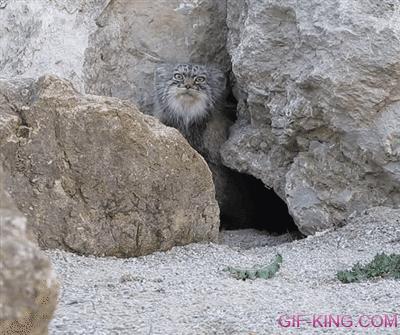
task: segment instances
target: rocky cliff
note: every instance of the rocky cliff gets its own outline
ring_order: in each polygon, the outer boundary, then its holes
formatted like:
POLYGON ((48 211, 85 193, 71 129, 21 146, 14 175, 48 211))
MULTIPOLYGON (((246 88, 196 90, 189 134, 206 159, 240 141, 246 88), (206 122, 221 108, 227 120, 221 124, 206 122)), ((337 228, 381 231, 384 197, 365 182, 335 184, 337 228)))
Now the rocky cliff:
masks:
MULTIPOLYGON (((0 64, 1 76, 9 78, 35 76, 50 72, 71 80, 79 91, 133 100, 138 103, 142 111, 151 112, 153 69, 157 63, 168 61, 215 63, 231 73, 233 92, 238 101, 237 120, 222 150, 222 161, 225 166, 260 179, 267 188, 272 188, 287 204, 291 215, 302 232, 308 234, 345 222, 350 214, 372 206, 398 207, 400 200, 400 55, 400 5, 397 1, 367 0, 347 1, 343 0, 311 1, 279 0, 179 0, 154 2, 113 0, 60 0, 56 1, 38 0, 33 2, 3 1, 0 16, 1 51, 0 64)), ((266 216, 270 209, 265 203, 266 216)))
POLYGON ((398 2, 374 0, 364 1, 339 1, 248 0, 244 1, 228 1, 228 23, 229 33, 228 46, 237 83, 235 92, 239 101, 238 120, 223 150, 224 161, 227 166, 255 176, 271 187, 287 202, 289 210, 300 230, 307 234, 344 222, 351 213, 376 205, 399 206, 400 199, 400 7, 398 2))

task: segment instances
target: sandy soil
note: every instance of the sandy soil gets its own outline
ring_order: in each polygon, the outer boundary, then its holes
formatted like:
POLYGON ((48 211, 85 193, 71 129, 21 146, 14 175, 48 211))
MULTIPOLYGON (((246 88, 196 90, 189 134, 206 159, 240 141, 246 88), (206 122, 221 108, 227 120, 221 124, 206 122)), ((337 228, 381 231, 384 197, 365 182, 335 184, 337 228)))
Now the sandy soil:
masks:
MULTIPOLYGON (((362 321, 363 328, 358 322, 360 316, 378 315, 383 320, 392 320, 395 313, 400 313, 400 282, 393 279, 382 279, 356 284, 342 284, 334 277, 337 271, 351 267, 356 261, 368 261, 378 252, 400 252, 400 223, 395 219, 383 225, 378 220, 366 223, 361 220, 342 228, 294 242, 290 235, 274 236, 252 230, 230 231, 222 232, 220 244, 197 244, 174 248, 168 252, 130 259, 83 257, 60 251, 47 251, 62 282, 62 290, 59 306, 49 332, 54 335, 69 334, 123 335, 142 334, 174 335, 179 334, 297 334, 400 334, 400 314, 398 318, 398 327, 373 327, 366 316, 362 321), (233 278, 222 269, 230 265, 247 267, 270 262, 278 252, 283 256, 282 268, 273 279, 265 280, 261 279, 241 281, 233 278), (351 327, 324 326, 323 317, 312 323, 313 315, 349 315, 354 323, 351 327), (279 325, 278 318, 283 315, 296 316, 301 314, 303 321, 286 328, 279 325)), ((380 320, 377 316, 375 324, 380 320)))

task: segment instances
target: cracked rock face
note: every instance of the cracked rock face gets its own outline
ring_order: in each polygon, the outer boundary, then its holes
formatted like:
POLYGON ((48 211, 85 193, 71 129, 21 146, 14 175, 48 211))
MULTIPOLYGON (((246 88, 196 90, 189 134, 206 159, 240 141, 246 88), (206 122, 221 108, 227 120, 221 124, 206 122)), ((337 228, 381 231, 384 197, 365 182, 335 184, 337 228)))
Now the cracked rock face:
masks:
POLYGON ((239 103, 238 120, 228 141, 223 148, 223 160, 225 165, 259 178, 287 202, 291 214, 302 233, 311 234, 342 222, 353 212, 380 205, 396 207, 400 202, 400 10, 400 3, 393 1, 369 0, 347 1, 343 0, 313 1, 271 0, 228 0, 228 46, 237 83, 235 90, 239 103))
POLYGON ((125 257, 142 255, 193 242, 216 240, 219 226, 219 210, 216 202, 211 174, 204 160, 195 152, 175 129, 165 127, 152 117, 140 113, 136 107, 114 98, 81 95, 74 90, 69 82, 48 75, 36 81, 0 81, 0 129, 3 129, 1 149, 5 156, 5 167, 9 177, 6 186, 19 207, 29 218, 32 230, 42 248, 61 248, 83 254, 118 256, 125 257))
POLYGON ((47 335, 49 323, 56 307, 59 288, 58 282, 48 259, 33 242, 28 239, 26 228, 26 219, 15 207, 13 203, 4 190, 4 174, 0 162, 0 280, 0 334, 9 334, 47 335))

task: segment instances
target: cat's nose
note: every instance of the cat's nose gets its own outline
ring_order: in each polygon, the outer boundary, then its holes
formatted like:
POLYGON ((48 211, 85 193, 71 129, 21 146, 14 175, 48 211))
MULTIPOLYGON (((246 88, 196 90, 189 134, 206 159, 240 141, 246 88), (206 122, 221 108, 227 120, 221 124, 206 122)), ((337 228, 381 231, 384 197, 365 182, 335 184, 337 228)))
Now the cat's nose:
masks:
POLYGON ((185 88, 188 89, 189 89, 193 86, 190 84, 185 84, 185 88))

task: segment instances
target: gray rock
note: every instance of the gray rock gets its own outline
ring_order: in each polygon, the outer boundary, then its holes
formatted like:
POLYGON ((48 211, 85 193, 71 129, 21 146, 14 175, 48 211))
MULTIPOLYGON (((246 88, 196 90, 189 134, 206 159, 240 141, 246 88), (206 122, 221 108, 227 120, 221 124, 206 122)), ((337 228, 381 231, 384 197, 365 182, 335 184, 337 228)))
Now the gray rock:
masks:
POLYGON ((54 1, 46 0, 24 1, 11 1, 0 2, 0 72, 2 77, 11 78, 31 77, 36 78, 45 74, 54 74, 71 80, 76 88, 83 92, 84 86, 83 71, 84 55, 89 43, 89 37, 97 28, 95 20, 110 0, 60 0, 54 1))
MULTIPOLYGON (((88 2, 79 0, 63 0, 55 2, 46 0, 37 0, 29 3, 19 2, 10 2, 0 13, 0 35, 4 36, 0 43, 4 56, 0 61, 1 76, 6 78, 27 77, 37 77, 46 73, 55 74, 72 81, 77 90, 99 95, 112 96, 130 100, 139 104, 141 111, 152 114, 154 69, 158 62, 184 62, 215 63, 226 72, 230 66, 229 58, 225 47, 226 31, 226 6, 223 2, 212 0, 191 1, 183 0, 149 2, 143 1, 126 1, 92 0, 88 2)), ((208 150, 217 162, 209 166, 213 171, 217 186, 217 196, 222 208, 239 208, 241 200, 230 172, 220 164, 219 147, 227 138, 226 134, 230 121, 218 122, 217 133, 211 136, 217 142, 209 144, 214 148, 208 150)))
POLYGON ((150 112, 152 103, 153 73, 156 64, 160 62, 184 62, 215 63, 227 71, 230 66, 229 58, 225 47, 226 33, 226 3, 215 0, 165 0, 155 1, 101 0, 37 0, 33 1, 6 1, 0 4, 0 76, 11 79, 26 77, 36 78, 45 74, 53 74, 71 80, 75 87, 81 92, 117 97, 136 101, 143 111, 150 112))
POLYGON ((18 115, 19 126, 15 134, 7 137, 0 150, 5 153, 7 171, 10 176, 7 186, 21 211, 29 217, 32 230, 37 237, 41 248, 61 248, 83 254, 108 255, 127 257, 147 254, 157 250, 167 250, 173 246, 203 241, 217 240, 219 224, 219 210, 215 199, 214 188, 210 171, 202 157, 193 150, 176 129, 163 126, 154 118, 143 114, 133 105, 114 98, 81 95, 75 91, 69 82, 46 75, 26 88, 23 84, 2 82, 0 86, 5 99, 0 108, 0 123, 18 115), (21 90, 26 92, 26 105, 15 99, 21 90))
POLYGON ((28 237, 26 230, 26 219, 17 209, 4 190, 4 174, 0 163, 0 270, 0 334, 9 334, 44 335, 48 334, 48 326, 56 307, 59 288, 59 284, 54 273, 49 260, 28 237))
POLYGON ((117 0, 111 2, 97 19, 98 29, 90 36, 89 47, 86 52, 84 67, 86 88, 88 93, 111 96, 137 101, 142 111, 148 112, 152 111, 153 93, 153 73, 157 63, 177 63, 181 62, 206 63, 217 63, 224 71, 229 68, 229 58, 225 47, 226 31, 226 5, 225 1, 209 0, 176 0, 142 1, 117 0))
POLYGON ((223 165, 220 153, 221 148, 227 140, 229 136, 229 129, 232 125, 232 121, 220 112, 215 112, 207 124, 202 137, 202 148, 197 148, 206 160, 213 176, 213 181, 215 186, 216 196, 220 209, 222 227, 228 227, 231 229, 235 227, 247 227, 253 225, 254 215, 254 205, 252 202, 252 190, 248 189, 249 186, 242 176, 223 165))
POLYGON ((398 2, 377 0, 355 1, 330 0, 326 1, 262 0, 228 0, 228 48, 231 55, 236 84, 234 92, 239 101, 238 120, 228 141, 222 150, 224 164, 239 171, 258 177, 287 203, 291 214, 302 232, 308 234, 339 224, 353 212, 380 205, 397 207, 400 202, 400 47, 399 34, 400 6, 398 2))

